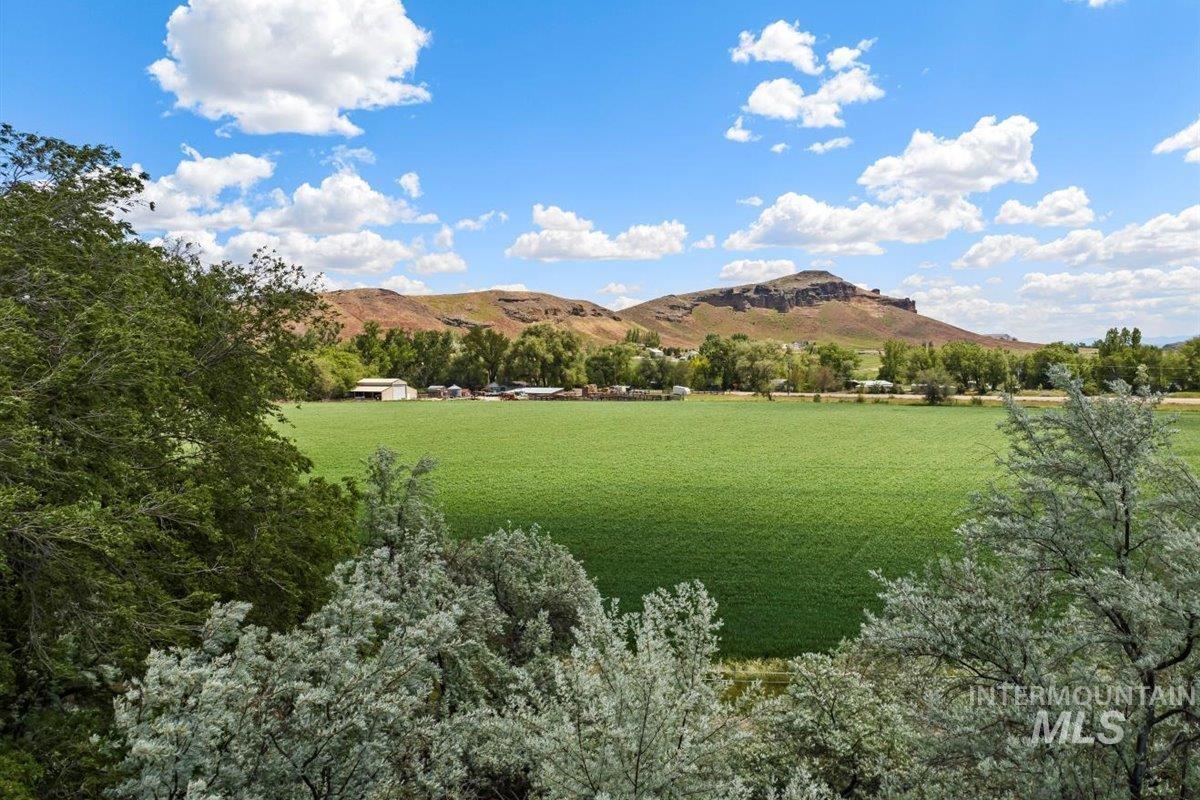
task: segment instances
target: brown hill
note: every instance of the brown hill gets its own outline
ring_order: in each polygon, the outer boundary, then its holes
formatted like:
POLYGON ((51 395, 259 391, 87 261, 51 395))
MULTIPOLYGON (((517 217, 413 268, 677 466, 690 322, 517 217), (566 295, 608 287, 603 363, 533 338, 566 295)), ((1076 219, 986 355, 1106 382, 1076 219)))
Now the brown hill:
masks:
POLYGON ((886 296, 875 290, 865 290, 826 271, 804 271, 766 282, 704 290, 682 295, 670 295, 623 310, 622 317, 640 326, 658 331, 667 346, 692 346, 710 332, 726 335, 743 332, 751 337, 784 341, 834 341, 849 346, 876 347, 888 339, 901 339, 911 343, 969 341, 995 347, 1026 348, 1028 344, 979 334, 918 314, 913 300, 886 296))
POLYGON ((467 329, 476 324, 494 328, 512 337, 529 324, 548 321, 596 341, 618 341, 632 326, 659 332, 665 346, 695 347, 709 331, 725 335, 744 333, 753 338, 784 340, 833 341, 855 347, 879 347, 885 339, 940 343, 962 340, 1020 349, 1030 345, 975 333, 917 314, 914 301, 864 290, 826 271, 806 271, 762 283, 712 289, 680 295, 668 295, 616 313, 589 301, 566 299, 544 293, 495 290, 455 294, 418 296, 404 295, 385 289, 355 289, 330 292, 324 296, 343 323, 343 338, 362 332, 365 321, 376 320, 382 327, 415 330, 467 329))
POLYGON ((494 290, 455 294, 415 296, 399 294, 390 290, 373 288, 343 290, 326 293, 323 297, 332 306, 343 326, 342 337, 349 337, 361 332, 366 321, 376 320, 383 329, 398 328, 417 330, 467 329, 476 325, 494 328, 513 338, 528 324, 548 321, 579 333, 590 339, 613 341, 623 338, 630 325, 614 312, 589 301, 566 299, 544 293, 494 290))

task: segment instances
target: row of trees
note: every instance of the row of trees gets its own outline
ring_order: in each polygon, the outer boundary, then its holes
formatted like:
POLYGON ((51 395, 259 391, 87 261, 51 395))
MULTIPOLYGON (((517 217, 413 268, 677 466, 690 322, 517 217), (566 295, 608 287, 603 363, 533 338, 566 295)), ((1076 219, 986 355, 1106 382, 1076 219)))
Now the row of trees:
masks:
POLYGON ((385 450, 373 459, 363 531, 366 550, 334 571, 331 600, 299 627, 275 634, 244 622, 246 603, 217 604, 197 646, 152 652, 145 673, 117 701, 115 742, 126 753, 119 796, 158 800, 199 797, 620 798, 787 798, 883 800, 1182 798, 1200 793, 1200 717, 1195 702, 1200 673, 1200 519, 1195 476, 1169 453, 1170 425, 1149 399, 1118 385, 1116 398, 1089 399, 1062 368, 1050 376, 1069 396, 1064 409, 1031 415, 1012 405, 1005 427, 1012 443, 1005 482, 978 497, 955 549, 920 577, 881 578, 882 604, 857 637, 831 654, 807 654, 789 662, 783 691, 732 685, 719 668, 717 604, 698 583, 650 593, 635 614, 604 604, 578 562, 537 532, 503 531, 479 541, 453 546, 424 486, 425 463, 407 474, 385 450))
POLYGON ((1026 353, 1015 353, 967 342, 951 342, 936 348, 930 344, 915 346, 896 340, 885 341, 878 378, 899 383, 925 383, 936 381, 955 386, 959 392, 974 390, 981 394, 996 390, 1015 391, 1052 388, 1051 370, 1054 365, 1066 365, 1083 380, 1085 392, 1099 394, 1114 380, 1122 380, 1136 388, 1145 387, 1155 391, 1200 390, 1200 338, 1195 338, 1170 349, 1141 344, 1141 331, 1113 328, 1090 348, 1055 342, 1026 353))
POLYGON ((588 345, 580 335, 549 323, 530 324, 514 340, 491 328, 476 327, 461 336, 449 331, 382 330, 376 322, 367 322, 362 332, 339 344, 332 335, 318 336, 321 345, 308 358, 307 396, 312 400, 342 397, 362 376, 402 377, 417 388, 453 383, 477 390, 494 381, 574 387, 589 383, 600 386, 629 385, 639 388, 668 388, 677 384, 703 390, 741 389, 766 393, 777 387, 795 391, 843 389, 861 362, 857 352, 833 343, 796 349, 768 341, 753 341, 740 333, 727 338, 711 333, 688 358, 675 349, 666 355, 651 351, 654 335, 633 330, 625 341, 604 346, 588 345))

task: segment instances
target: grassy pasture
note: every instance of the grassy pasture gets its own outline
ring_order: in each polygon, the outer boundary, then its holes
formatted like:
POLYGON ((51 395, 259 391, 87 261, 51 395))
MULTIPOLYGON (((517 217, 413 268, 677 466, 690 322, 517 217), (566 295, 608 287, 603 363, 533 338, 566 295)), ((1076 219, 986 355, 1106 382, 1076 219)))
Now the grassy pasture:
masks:
MULTIPOLYGON (((1004 413, 995 407, 930 407, 750 400, 723 403, 694 398, 682 403, 456 402, 307 404, 286 409, 292 436, 315 463, 316 473, 333 478, 362 475, 362 461, 377 444, 387 444, 409 461, 428 453, 441 462, 434 478, 450 524, 457 535, 483 535, 505 524, 538 525, 580 557, 606 596, 617 596, 628 609, 649 589, 699 577, 722 605, 724 650, 731 656, 774 656, 830 647, 857 630, 863 609, 875 602, 871 568, 893 575, 915 569, 947 543, 970 493, 984 484, 1005 444, 996 427, 1004 413)), ((1179 451, 1193 464, 1200 464, 1200 413, 1180 417, 1179 451)))

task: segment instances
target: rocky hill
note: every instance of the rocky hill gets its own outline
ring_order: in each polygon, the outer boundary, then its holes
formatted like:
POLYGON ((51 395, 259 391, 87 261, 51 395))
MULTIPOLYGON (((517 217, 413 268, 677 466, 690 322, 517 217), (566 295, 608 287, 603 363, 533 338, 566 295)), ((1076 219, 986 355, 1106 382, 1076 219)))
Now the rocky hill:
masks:
POLYGON ((665 346, 696 346, 709 331, 728 336, 739 332, 757 338, 785 341, 835 341, 849 346, 876 347, 891 337, 915 343, 965 340, 992 346, 1019 348, 1030 346, 1012 339, 978 334, 919 314, 912 299, 884 296, 877 290, 865 290, 827 271, 806 271, 761 283, 717 288, 679 295, 668 295, 616 313, 589 301, 566 299, 543 293, 494 290, 459 294, 417 296, 401 295, 386 289, 357 289, 332 292, 324 296, 343 322, 343 337, 360 333, 366 320, 375 320, 385 329, 397 327, 412 330, 466 329, 476 324, 492 327, 514 337, 528 324, 547 321, 599 341, 618 341, 632 326, 659 332, 665 346))
POLYGON ((670 295, 623 310, 622 317, 643 327, 658 331, 666 345, 687 346, 699 342, 709 331, 727 335, 745 333, 753 338, 767 338, 785 341, 836 341, 843 344, 866 347, 877 346, 889 337, 915 343, 966 340, 992 346, 1014 346, 1014 342, 995 339, 920 315, 913 299, 888 297, 877 290, 865 290, 827 271, 805 271, 766 282, 711 289, 680 295, 670 295))

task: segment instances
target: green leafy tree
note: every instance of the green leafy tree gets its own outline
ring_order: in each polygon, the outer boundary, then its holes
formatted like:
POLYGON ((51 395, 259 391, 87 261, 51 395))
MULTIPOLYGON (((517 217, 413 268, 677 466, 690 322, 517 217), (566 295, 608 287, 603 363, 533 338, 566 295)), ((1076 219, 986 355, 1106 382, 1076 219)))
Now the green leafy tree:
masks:
POLYGON ((584 384, 587 378, 582 337, 572 331, 559 328, 551 323, 536 323, 525 328, 510 347, 505 366, 505 374, 512 380, 523 380, 537 385, 570 388, 584 384))
POLYGON ((588 354, 584 363, 588 382, 601 387, 632 384, 633 378, 633 358, 635 350, 631 345, 623 342, 602 347, 588 354))
POLYGON ((736 351, 736 367, 739 385, 744 389, 763 395, 770 399, 774 381, 783 376, 784 362, 784 353, 777 343, 765 341, 739 341, 736 351))
POLYGON ((261 253, 248 264, 204 265, 187 249, 152 247, 135 238, 119 214, 137 201, 144 178, 121 167, 115 151, 19 133, 5 125, 0 131, 0 443, 0 627, 0 763, 36 764, 27 792, 44 798, 97 796, 111 777, 107 756, 92 734, 103 734, 111 711, 112 688, 154 646, 188 640, 213 599, 244 598, 255 603, 254 620, 269 627, 290 624, 315 608, 325 591, 320 577, 352 547, 353 496, 307 474, 310 464, 274 426, 277 398, 300 397, 310 379, 312 337, 293 333, 319 324, 324 311, 317 295, 299 269, 261 253))
POLYGON ((816 347, 816 355, 819 366, 829 369, 841 383, 841 388, 845 386, 853 377, 855 371, 861 363, 861 359, 855 350, 831 342, 816 347))
POLYGON ((708 385, 713 388, 727 390, 731 389, 737 381, 736 347, 732 339, 724 339, 717 334, 709 333, 698 348, 699 355, 703 357, 707 365, 705 372, 708 378, 708 385))
POLYGON ((481 326, 475 326, 462 338, 461 345, 462 351, 467 357, 477 360, 484 370, 486 384, 497 380, 503 367, 511 341, 499 331, 481 326))
POLYGON ((878 379, 894 382, 899 382, 903 380, 910 347, 906 342, 899 340, 886 340, 881 355, 881 363, 878 374, 878 379))

